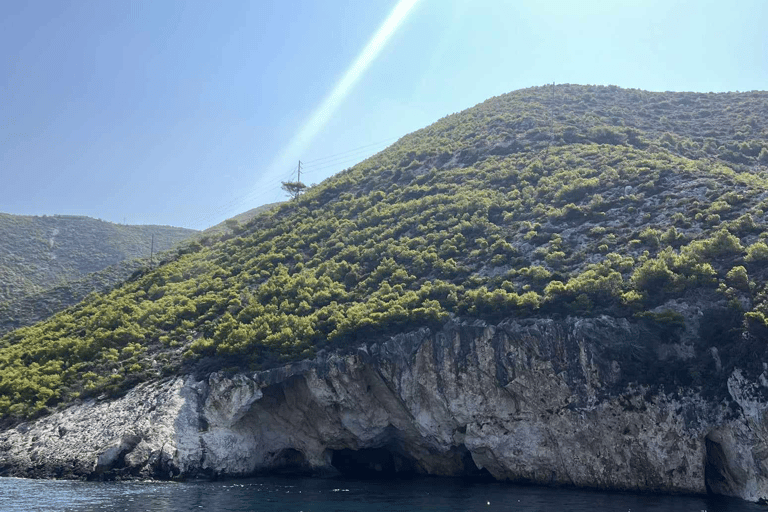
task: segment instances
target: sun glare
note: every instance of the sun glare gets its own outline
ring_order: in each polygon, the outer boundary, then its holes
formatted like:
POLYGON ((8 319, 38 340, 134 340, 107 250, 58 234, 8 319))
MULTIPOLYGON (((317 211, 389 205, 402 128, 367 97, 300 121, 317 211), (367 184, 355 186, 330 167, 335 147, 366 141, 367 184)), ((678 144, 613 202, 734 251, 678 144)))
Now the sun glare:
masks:
POLYGON ((265 179, 274 179, 276 175, 283 174, 287 168, 294 164, 317 134, 325 125, 364 73, 370 66, 386 45, 396 30, 406 19, 408 15, 419 0, 400 0, 336 85, 316 109, 301 129, 288 144, 281 151, 270 167, 265 179))

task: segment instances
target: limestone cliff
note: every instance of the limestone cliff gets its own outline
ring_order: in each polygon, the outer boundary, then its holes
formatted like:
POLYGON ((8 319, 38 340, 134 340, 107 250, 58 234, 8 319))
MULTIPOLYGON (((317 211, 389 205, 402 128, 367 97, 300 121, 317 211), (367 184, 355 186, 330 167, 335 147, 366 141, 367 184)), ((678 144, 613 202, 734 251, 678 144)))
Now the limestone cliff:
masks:
MULTIPOLYGON (((664 388, 648 376, 675 367, 686 354, 671 358, 669 347, 649 346, 648 334, 637 323, 605 317, 506 321, 499 324, 452 322, 435 334, 426 329, 365 346, 347 354, 325 353, 312 360, 253 374, 192 376, 141 385, 120 399, 86 402, 0 433, 0 469, 3 475, 86 478, 183 478, 250 475, 261 472, 298 472, 310 474, 411 472, 418 474, 484 476, 511 481, 608 489, 725 494, 755 501, 768 498, 768 426, 763 392, 768 386, 767 372, 752 376, 737 368, 722 376, 722 393, 692 387, 664 388), (655 358, 654 370, 647 366, 655 358)), ((717 350, 698 350, 716 368, 717 350)))

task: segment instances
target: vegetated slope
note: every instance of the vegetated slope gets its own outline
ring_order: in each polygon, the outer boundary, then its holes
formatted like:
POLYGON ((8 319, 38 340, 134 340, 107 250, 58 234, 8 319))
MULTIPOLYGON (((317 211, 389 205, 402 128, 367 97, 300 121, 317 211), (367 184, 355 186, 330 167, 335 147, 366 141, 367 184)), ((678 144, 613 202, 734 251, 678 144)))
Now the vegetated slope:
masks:
POLYGON ((118 225, 86 217, 64 216, 41 217, 0 214, 0 335, 21 325, 29 325, 78 302, 92 291, 105 291, 126 279, 146 262, 136 260, 129 264, 121 263, 136 258, 149 259, 153 234, 155 254, 168 249, 195 234, 194 230, 164 226, 138 226, 118 225))
MULTIPOLYGON (((148 254, 144 256, 121 260, 102 269, 84 274, 80 277, 60 280, 58 284, 46 287, 34 287, 35 291, 4 302, 0 301, 0 335, 20 327, 31 325, 81 301, 90 293, 104 293, 131 277, 136 272, 146 270, 151 264, 148 254)), ((141 228, 145 233, 140 237, 145 237, 149 229, 150 244, 157 227, 161 233, 171 233, 172 237, 155 235, 156 245, 154 256, 155 262, 171 256, 165 253, 172 247, 183 252, 189 243, 196 244, 195 239, 201 239, 210 244, 214 238, 231 235, 234 231, 242 229, 241 225, 281 203, 272 203, 249 210, 201 232, 176 228, 152 226, 127 226, 131 228, 141 228)), ((151 252, 151 245, 143 248, 151 252)), ((64 259, 69 255, 63 253, 64 259)), ((109 244, 115 243, 112 239, 109 244)))
POLYGON ((26 295, 44 290, 66 281, 78 278, 88 273, 98 271, 122 260, 150 256, 152 236, 154 235, 155 251, 163 251, 194 234, 194 230, 164 226, 137 226, 121 225, 81 216, 19 216, 0 213, 0 297, 0 303, 14 300, 26 295))
MULTIPOLYGON (((236 236, 197 241, 158 268, 35 326, 14 331, 0 341, 0 412, 9 417, 24 417, 89 394, 118 392, 138 382, 182 371, 269 367, 286 360, 310 356, 320 349, 345 347, 418 327, 439 325, 451 315, 496 319, 511 316, 613 315, 641 323, 649 336, 672 350, 702 350, 696 346, 721 348, 718 364, 726 370, 738 362, 746 371, 761 362, 748 354, 766 351, 768 248, 764 209, 768 206, 768 93, 655 93, 609 87, 561 85, 527 89, 496 97, 400 139, 388 149, 318 185, 300 197, 238 228, 236 236)), ((666 379, 666 385, 719 386, 721 379, 709 379, 713 369, 696 359, 674 374, 636 377, 666 379)), ((632 356, 642 360, 648 347, 635 347, 632 356)))
POLYGON ((136 272, 148 268, 151 263, 147 258, 135 258, 122 261, 109 266, 102 270, 86 274, 82 277, 69 280, 38 292, 29 294, 11 301, 0 304, 0 335, 4 334, 20 327, 28 326, 45 319, 56 313, 76 304, 84 299, 91 293, 105 293, 132 276, 136 272))
POLYGON ((206 229, 202 232, 203 236, 208 235, 219 235, 232 232, 240 228, 240 226, 247 223, 257 216, 273 209, 284 203, 282 202, 275 202, 262 205, 234 216, 220 223, 206 229))

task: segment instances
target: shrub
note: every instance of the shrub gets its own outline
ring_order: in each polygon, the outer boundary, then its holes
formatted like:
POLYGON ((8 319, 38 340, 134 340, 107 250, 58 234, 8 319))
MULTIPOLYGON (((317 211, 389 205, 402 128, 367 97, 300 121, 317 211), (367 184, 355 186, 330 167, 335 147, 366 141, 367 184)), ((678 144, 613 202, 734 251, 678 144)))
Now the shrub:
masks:
POLYGON ((725 229, 721 229, 715 233, 712 237, 702 240, 698 240, 690 243, 687 247, 683 248, 683 252, 692 254, 699 258, 710 260, 716 258, 720 258, 736 256, 740 255, 744 250, 738 238, 725 229))
POLYGON ((758 161, 764 165, 768 165, 768 148, 763 148, 760 152, 758 157, 758 161))
POLYGON ((733 267, 727 274, 726 277, 727 282, 732 286, 740 290, 748 292, 749 290, 749 280, 746 268, 742 266, 733 267))
POLYGON ((638 290, 643 291, 651 295, 670 289, 675 286, 677 279, 677 275, 671 271, 666 261, 662 259, 655 258, 645 261, 639 268, 635 270, 631 277, 631 281, 634 287, 638 290))
POLYGON ((548 253, 545 257, 545 261, 550 265, 554 267, 559 267, 563 262, 566 256, 564 252, 560 251, 553 251, 548 253))
POLYGON ((685 236, 677 231, 677 229, 673 226, 661 235, 660 240, 665 244, 669 246, 676 247, 682 244, 685 240, 685 236))
POLYGON ((751 263, 763 262, 768 261, 768 245, 761 241, 753 244, 749 246, 746 250, 747 254, 744 260, 751 263))
POLYGON ((660 246, 660 233, 658 230, 651 228, 646 228, 639 234, 638 238, 647 244, 648 246, 656 248, 660 246))

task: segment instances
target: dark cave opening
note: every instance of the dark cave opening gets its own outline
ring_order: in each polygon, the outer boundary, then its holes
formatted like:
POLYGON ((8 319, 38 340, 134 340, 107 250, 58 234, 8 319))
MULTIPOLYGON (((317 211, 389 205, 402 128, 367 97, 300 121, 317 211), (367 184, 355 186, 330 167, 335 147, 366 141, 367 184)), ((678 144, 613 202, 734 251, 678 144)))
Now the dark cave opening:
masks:
POLYGON ((370 479, 411 477, 417 473, 415 465, 413 461, 385 447, 367 448, 357 450, 347 449, 333 450, 331 464, 346 478, 370 479))
MULTIPOLYGON (((427 477, 427 473, 420 467, 416 461, 401 451, 388 446, 355 450, 347 448, 332 451, 331 464, 344 478, 363 479, 375 479, 408 478, 419 475, 427 477)), ((461 464, 452 476, 474 482, 492 482, 496 479, 484 468, 480 469, 474 461, 470 452, 464 445, 452 448, 453 454, 449 457, 455 461, 461 460, 461 464)))
POLYGON ((475 462, 470 451, 462 444, 458 449, 461 454, 461 458, 463 466, 463 472, 460 478, 473 482, 490 482, 497 481, 486 468, 479 469, 475 462))
POLYGON ((746 484, 746 481, 741 481, 738 477, 740 473, 734 475, 730 470, 727 457, 721 444, 708 437, 705 438, 706 448, 705 471, 705 484, 707 493, 711 495, 726 495, 734 493, 731 487, 732 482, 736 481, 738 486, 746 484))
POLYGON ((272 472, 278 474, 303 475, 308 475, 312 473, 312 469, 303 453, 295 449, 290 448, 286 448, 277 453, 274 459, 272 472))

